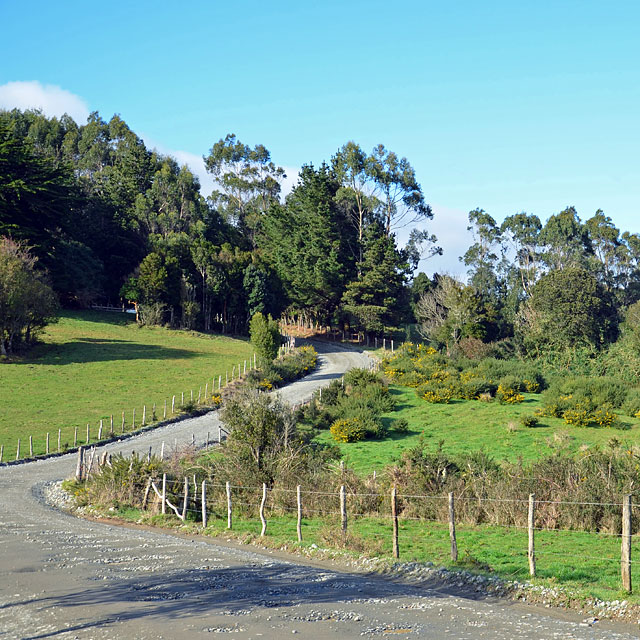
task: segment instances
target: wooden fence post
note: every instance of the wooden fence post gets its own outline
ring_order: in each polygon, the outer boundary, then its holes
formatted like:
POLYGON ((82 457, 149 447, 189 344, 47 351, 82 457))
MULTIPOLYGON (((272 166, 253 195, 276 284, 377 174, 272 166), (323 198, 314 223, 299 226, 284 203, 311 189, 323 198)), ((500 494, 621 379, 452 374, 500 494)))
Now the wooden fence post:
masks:
POLYGON ((49 452, 49 432, 47 432, 46 435, 46 453, 48 456, 49 452))
POLYGON ((223 376, 219 375, 218 384, 218 390, 221 390, 221 381, 222 377, 223 376))
POLYGON ((190 392, 190 402, 193 403, 194 396, 193 393, 193 389, 191 389, 190 392))
POLYGON ((302 511, 301 490, 301 486, 297 484, 297 534, 298 542, 302 542, 302 532, 301 528, 302 518, 302 511))
POLYGON ((631 543, 632 527, 631 494, 623 495, 622 531, 621 548, 621 572, 623 589, 630 594, 632 593, 631 564, 631 543))
POLYGON ((82 481, 83 477, 83 473, 84 451, 84 447, 80 446, 78 449, 78 456, 75 476, 77 481, 82 481))
POLYGON ((457 562, 458 558, 458 553, 456 536, 455 525, 455 517, 454 496, 453 492, 448 493, 449 517, 449 528, 451 547, 451 558, 453 562, 457 562))
POLYGON ((4 449, 4 445, 0 445, 0 463, 2 463, 3 459, 4 449))
POLYGON ((142 425, 142 427, 144 427, 146 423, 146 405, 143 405, 142 425))
POLYGON ((110 417, 110 436, 113 437, 114 433, 114 425, 113 414, 111 414, 110 417))
POLYGON ((29 437, 29 453, 30 457, 33 457, 33 439, 31 435, 29 437))
POLYGON ((77 445, 77 439, 78 429, 76 425, 74 428, 74 445, 73 443, 74 449, 77 445))
POLYGON ((226 483, 227 507, 227 512, 228 517, 227 528, 232 530, 232 509, 231 488, 228 480, 226 483))
POLYGON ((197 403, 199 405, 201 402, 201 387, 199 387, 197 403))
POLYGON ((172 400, 171 408, 172 416, 175 412, 175 395, 173 395, 172 400))
POLYGON ((529 497, 528 524, 528 549, 529 571, 531 576, 535 578, 536 572, 534 536, 535 514, 535 494, 530 494, 529 497))
POLYGON ((204 479, 202 482, 201 489, 202 511, 202 524, 203 528, 207 528, 207 516, 206 493, 206 482, 204 479))
POLYGON ((166 514, 166 473, 163 473, 162 484, 162 497, 161 512, 163 515, 166 514))
POLYGON ((187 510, 189 497, 189 481, 187 475, 184 478, 184 490, 183 499, 182 518, 181 516, 182 521, 185 521, 186 517, 187 510))
POLYGON ((62 451, 61 450, 61 429, 58 429, 57 449, 58 452, 62 451))
POLYGON ((85 444, 87 444, 88 445, 90 441, 90 426, 91 425, 87 424, 86 431, 86 440, 85 444))
POLYGON ((266 483, 263 483, 263 491, 262 498, 260 506, 260 517, 262 525, 261 538, 265 536, 267 525, 267 523, 264 512, 267 495, 267 488, 266 483))
POLYGON ((122 414, 122 418, 121 433, 124 434, 125 430, 125 413, 123 410, 122 414))
POLYGON ((163 419, 166 419, 167 411, 167 401, 165 397, 164 402, 163 419))
POLYGON ((347 518, 346 499, 345 486, 341 484, 340 491, 340 500, 341 522, 341 529, 344 534, 347 530, 347 518))
POLYGON ((399 550, 398 527, 397 504, 397 493, 395 485, 391 491, 392 522, 393 524, 393 557, 397 559, 399 558, 399 550))
POLYGON ((20 446, 21 442, 19 438, 17 442, 16 457, 16 459, 17 461, 20 457, 20 446))
POLYGON ((184 392, 181 392, 181 403, 180 407, 182 408, 184 405, 184 392))
POLYGON ((99 423, 98 435, 97 439, 99 442, 102 438, 103 426, 103 420, 101 419, 99 423))
POLYGON ((132 430, 135 430, 135 409, 134 407, 132 414, 132 430))
POLYGON ((208 381, 205 386, 205 403, 208 399, 208 381))

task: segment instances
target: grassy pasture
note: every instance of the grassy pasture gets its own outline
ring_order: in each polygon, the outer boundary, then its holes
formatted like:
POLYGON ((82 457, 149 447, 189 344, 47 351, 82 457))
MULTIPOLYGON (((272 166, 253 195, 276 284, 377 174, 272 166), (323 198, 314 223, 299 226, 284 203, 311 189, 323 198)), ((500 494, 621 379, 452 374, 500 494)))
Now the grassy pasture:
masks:
POLYGON ((57 430, 62 428, 62 444, 72 444, 74 427, 79 427, 79 441, 83 442, 88 422, 95 439, 100 418, 108 425, 112 413, 116 429, 120 428, 122 411, 125 411, 127 427, 131 427, 132 413, 136 408, 136 424, 140 426, 143 405, 147 405, 147 422, 151 421, 151 406, 156 403, 158 417, 162 417, 164 402, 167 398, 170 413, 171 395, 176 395, 178 405, 182 391, 188 401, 192 388, 196 397, 201 387, 203 396, 207 381, 210 389, 214 377, 217 385, 220 374, 224 385, 225 373, 253 356, 253 351, 248 341, 155 327, 138 327, 131 315, 105 312, 63 312, 58 323, 48 327, 40 344, 21 359, 0 364, 0 444, 4 445, 4 460, 15 458, 16 439, 21 438, 22 455, 28 454, 28 436, 34 436, 34 453, 44 453, 46 431, 51 433, 51 449, 57 447, 57 430))
MULTIPOLYGON (((413 389, 393 384, 391 391, 397 402, 397 410, 383 418, 389 426, 394 419, 407 418, 410 432, 402 434, 391 431, 389 437, 380 441, 370 440, 353 443, 339 444, 346 464, 361 474, 379 471, 399 458, 403 451, 418 444, 420 437, 424 438, 430 448, 436 450, 442 440, 444 452, 454 455, 481 449, 498 461, 504 460, 515 461, 521 458, 526 462, 542 457, 559 448, 568 452, 576 452, 584 445, 605 447, 612 438, 631 444, 640 444, 640 419, 620 415, 623 428, 578 427, 566 424, 562 419, 542 417, 537 427, 525 428, 519 423, 520 416, 532 414, 541 404, 541 395, 525 394, 525 402, 514 405, 501 405, 497 402, 486 403, 475 400, 454 400, 449 404, 432 404, 417 397, 413 389)), ((335 444, 329 432, 324 430, 317 437, 317 441, 335 444)))

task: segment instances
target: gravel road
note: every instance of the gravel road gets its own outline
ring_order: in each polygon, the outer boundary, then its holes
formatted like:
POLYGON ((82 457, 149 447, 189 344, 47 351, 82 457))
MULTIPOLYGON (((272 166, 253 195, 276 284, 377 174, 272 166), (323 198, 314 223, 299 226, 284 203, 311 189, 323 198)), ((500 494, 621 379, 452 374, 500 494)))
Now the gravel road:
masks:
MULTIPOLYGON (((582 622, 579 616, 456 592, 435 581, 405 582, 345 570, 329 563, 307 562, 281 553, 253 551, 231 544, 137 528, 122 527, 79 519, 48 505, 43 497, 49 486, 73 474, 76 459, 74 454, 37 462, 0 468, 0 639, 11 638, 114 638, 133 639, 204 638, 216 634, 232 634, 240 638, 283 638, 283 634, 315 639, 369 637, 489 639, 637 639, 635 626, 582 622)), ((111 452, 147 452, 150 446, 157 451, 162 443, 203 442, 208 433, 217 438, 217 415, 209 413, 106 446, 111 452)), ((350 367, 366 365, 366 356, 329 345, 322 348, 318 369, 312 375, 282 390, 281 395, 289 402, 299 402, 350 367)))

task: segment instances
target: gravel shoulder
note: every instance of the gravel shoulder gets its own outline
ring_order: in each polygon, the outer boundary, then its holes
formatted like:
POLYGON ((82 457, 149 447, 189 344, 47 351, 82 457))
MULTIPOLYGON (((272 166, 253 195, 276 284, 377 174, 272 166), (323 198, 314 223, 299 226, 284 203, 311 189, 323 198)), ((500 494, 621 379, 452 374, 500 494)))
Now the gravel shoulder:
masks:
MULTIPOLYGON (((242 638, 273 638, 292 633, 311 638, 395 636, 409 638, 581 638, 626 639, 639 637, 634 626, 586 622, 573 613, 537 608, 494 597, 444 580, 434 572, 426 576, 406 572, 402 580, 378 576, 363 566, 352 567, 325 560, 303 559, 280 552, 242 547, 229 542, 80 519, 45 503, 44 493, 75 470, 75 455, 69 455, 0 468, 0 638, 160 638, 209 637, 213 633, 233 633, 242 638)), ((167 446, 216 437, 219 423, 214 412, 197 418, 181 421, 104 447, 112 452, 145 452, 167 446)), ((323 344, 318 370, 280 392, 286 402, 300 402, 351 367, 366 365, 367 355, 323 344)))

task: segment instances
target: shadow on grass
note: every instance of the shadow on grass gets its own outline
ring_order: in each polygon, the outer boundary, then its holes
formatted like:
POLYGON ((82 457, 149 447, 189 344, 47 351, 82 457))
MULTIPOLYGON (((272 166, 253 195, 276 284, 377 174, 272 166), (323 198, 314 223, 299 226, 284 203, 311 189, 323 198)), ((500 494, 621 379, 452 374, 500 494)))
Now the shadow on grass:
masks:
POLYGON ((107 324, 120 326, 135 325, 136 323, 134 314, 118 312, 97 311, 87 310, 80 311, 72 310, 63 310, 59 315, 60 318, 89 322, 95 322, 103 324, 107 324))
POLYGON ((31 358, 23 360, 18 364, 29 365, 65 365, 77 363, 81 363, 144 359, 149 360, 172 359, 185 359, 194 357, 199 354, 189 350, 142 344, 130 341, 110 339, 81 338, 74 341, 58 345, 40 345, 30 353, 31 358))

